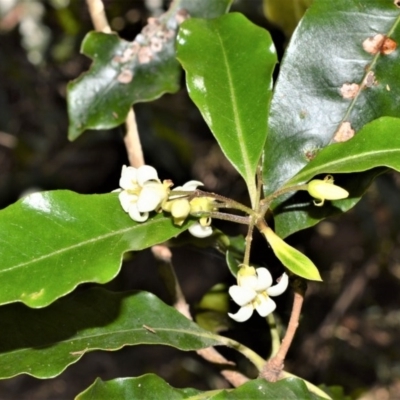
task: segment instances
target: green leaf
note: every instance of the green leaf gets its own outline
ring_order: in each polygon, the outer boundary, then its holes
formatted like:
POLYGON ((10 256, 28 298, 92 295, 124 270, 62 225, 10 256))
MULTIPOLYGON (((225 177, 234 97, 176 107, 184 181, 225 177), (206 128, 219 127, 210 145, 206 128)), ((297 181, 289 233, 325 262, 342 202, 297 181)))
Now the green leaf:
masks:
POLYGON ((188 228, 188 222, 181 227, 174 226, 170 218, 159 215, 143 223, 136 223, 122 210, 116 193, 100 195, 81 195, 67 191, 56 191, 31 194, 0 212, 0 224, 2 228, 0 234, 0 278, 2 287, 0 293, 0 304, 20 301, 31 307, 44 307, 60 297, 74 290, 78 284, 85 282, 107 283, 118 274, 121 266, 123 253, 130 250, 141 250, 165 241, 188 228))
POLYGON ((290 180, 286 186, 307 182, 316 175, 324 173, 343 173, 360 172, 381 166, 385 166, 400 171, 400 134, 400 118, 383 117, 368 124, 353 138, 347 142, 334 144, 324 149, 307 165, 294 177, 290 180))
POLYGON ((267 116, 271 96, 272 74, 277 58, 271 37, 267 31, 253 24, 242 15, 237 13, 232 13, 213 20, 203 20, 189 19, 182 24, 177 39, 177 57, 186 72, 186 79, 189 95, 199 109, 226 156, 246 181, 251 199, 255 199, 255 174, 267 133, 267 116))
POLYGON ((308 400, 320 399, 322 398, 314 394, 310 393, 305 384, 301 379, 293 378, 288 378, 274 383, 268 382, 262 379, 253 380, 233 390, 225 390, 215 395, 208 398, 210 400, 246 400, 250 399, 255 400, 274 400, 278 399, 293 400, 299 400, 297 399, 308 400))
POLYGON ((188 0, 176 1, 174 6, 157 20, 146 26, 132 43, 119 38, 116 34, 106 34, 98 32, 90 32, 85 38, 82 44, 81 52, 93 60, 90 70, 75 80, 69 83, 67 90, 68 109, 70 122, 69 127, 69 140, 74 140, 84 131, 88 129, 110 129, 123 123, 132 104, 156 99, 163 94, 176 92, 179 88, 180 70, 179 65, 175 58, 174 40, 178 24, 179 12, 183 9, 192 16, 208 18, 214 18, 226 12, 233 0, 202 0, 202 2, 195 2, 188 0))
POLYGON ((377 34, 387 35, 396 42, 400 42, 400 10, 393 1, 379 0, 361 2, 354 0, 339 0, 335 1, 315 0, 306 13, 295 32, 287 49, 282 65, 272 101, 268 127, 268 135, 265 146, 264 171, 265 193, 270 194, 283 185, 305 166, 319 150, 330 144, 342 123, 347 121, 357 133, 367 123, 382 116, 400 116, 400 108, 397 100, 400 96, 400 87, 397 82, 400 75, 400 54, 398 50, 388 54, 381 53, 371 54, 363 49, 363 42, 377 34), (359 84, 361 90, 353 92, 354 98, 340 94, 344 84, 359 84))
POLYGON ((268 227, 261 231, 270 245, 274 253, 286 268, 295 274, 306 279, 320 281, 322 280, 317 268, 311 260, 301 252, 289 245, 276 234, 271 228, 268 227))
POLYGON ((147 374, 142 376, 134 378, 119 378, 108 381, 103 381, 99 378, 88 388, 83 392, 76 396, 75 400, 91 400, 96 399, 119 400, 129 399, 173 400, 188 399, 201 393, 199 390, 190 388, 182 389, 177 389, 172 387, 162 379, 156 375, 152 374, 147 374))
POLYGON ((0 334, 0 378, 7 378, 23 373, 40 378, 50 378, 58 375, 70 365, 77 362, 85 353, 97 350, 115 351, 127 345, 152 344, 168 345, 186 351, 199 349, 221 344, 215 335, 204 330, 171 307, 166 305, 151 293, 142 292, 118 293, 109 292, 101 288, 95 288, 80 293, 76 293, 59 300, 50 306, 39 310, 31 309, 21 304, 6 305, 0 308, 0 319, 2 323, 0 334))
MULTIPOLYGON (((400 9, 391 1, 378 0, 363 2, 352 0, 340 0, 333 2, 314 0, 295 32, 283 60, 271 107, 268 136, 266 141, 263 170, 264 188, 266 196, 284 185, 306 165, 322 149, 332 142, 338 130, 346 122, 357 133, 364 125, 382 116, 400 117, 400 109, 397 105, 400 94, 400 88, 397 82, 400 75, 400 54, 398 50, 388 54, 381 53, 371 54, 364 50, 362 43, 377 34, 386 35, 398 43, 400 39, 400 9), (343 96, 340 90, 353 83, 360 86, 361 90, 354 92, 355 97, 343 96)), ((274 203, 274 213, 277 233, 282 237, 317 223, 321 219, 347 210, 343 205, 351 202, 335 202, 334 206, 328 205, 321 211, 315 212, 310 205, 310 201, 303 196, 283 196, 274 203), (309 218, 310 211, 314 217, 309 218)), ((358 184, 359 176, 346 177, 347 189, 362 194, 367 186, 358 184)), ((371 172, 363 173, 361 180, 369 183, 377 173, 371 172)), ((353 206, 358 200, 352 199, 353 206)))
POLYGON ((400 119, 391 117, 383 117, 366 125, 349 141, 331 145, 320 151, 312 161, 287 183, 284 187, 305 183, 318 174, 339 174, 357 172, 363 172, 355 175, 341 176, 335 175, 335 183, 343 187, 350 192, 350 198, 344 200, 328 203, 323 207, 315 207, 307 194, 302 193, 274 204, 275 228, 278 234, 283 237, 302 229, 314 225, 323 218, 344 212, 353 207, 359 200, 374 178, 387 169, 375 167, 388 167, 400 171, 400 136, 394 133, 400 131, 400 119))

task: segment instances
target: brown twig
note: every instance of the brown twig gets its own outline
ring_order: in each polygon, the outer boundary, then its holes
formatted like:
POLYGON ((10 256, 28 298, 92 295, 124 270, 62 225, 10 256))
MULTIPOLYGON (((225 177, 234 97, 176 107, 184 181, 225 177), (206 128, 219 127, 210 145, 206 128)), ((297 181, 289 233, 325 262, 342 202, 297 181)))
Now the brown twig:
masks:
POLYGON ((107 19, 105 12, 104 7, 102 0, 86 0, 90 16, 95 29, 97 31, 105 33, 111 33, 112 31, 107 19))
MULTIPOLYGON (((133 108, 131 107, 130 111, 129 111, 125 121, 126 133, 124 139, 130 165, 136 168, 144 164, 144 159, 140 140, 133 108)), ((86 0, 90 16, 95 29, 97 31, 105 33, 111 33, 112 31, 106 16, 102 0, 86 0)))
POLYGON ((295 288, 292 311, 291 315, 285 336, 276 355, 267 362, 261 371, 259 376, 270 382, 275 382, 279 379, 284 367, 284 362, 288 351, 290 347, 299 324, 299 320, 304 299, 305 289, 304 285, 301 285, 295 288))
MULTIPOLYGON (((172 254, 166 246, 158 245, 160 246, 153 246, 152 249, 153 254, 160 263, 160 273, 172 299, 173 306, 187 318, 193 320, 189 310, 189 308, 176 276, 172 261, 172 254)), ((199 350, 198 349, 197 354, 206 360, 221 367, 220 373, 232 386, 237 387, 248 381, 250 379, 240 373, 234 370, 235 364, 224 357, 213 347, 203 349, 199 350)))

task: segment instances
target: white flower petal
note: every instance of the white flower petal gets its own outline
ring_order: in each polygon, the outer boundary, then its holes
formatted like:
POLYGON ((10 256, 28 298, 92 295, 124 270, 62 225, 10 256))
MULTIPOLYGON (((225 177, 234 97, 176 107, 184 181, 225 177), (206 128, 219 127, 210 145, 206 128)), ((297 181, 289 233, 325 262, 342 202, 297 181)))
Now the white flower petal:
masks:
POLYGON ((234 285, 229 288, 229 293, 232 298, 239 306, 243 306, 251 302, 258 295, 255 291, 250 288, 234 285))
POLYGON ((235 314, 228 313, 229 317, 237 321, 238 322, 243 322, 247 320, 251 317, 252 314, 254 309, 253 309, 252 305, 246 305, 248 306, 241 307, 237 313, 235 314))
POLYGON ((256 298, 261 300, 259 304, 257 306, 256 304, 256 309, 259 314, 261 317, 265 317, 271 313, 276 309, 276 305, 274 301, 269 297, 265 297, 261 295, 260 295, 256 298))
POLYGON ((212 235, 213 231, 211 226, 203 226, 199 224, 201 223, 195 223, 188 229, 191 234, 196 237, 200 238, 204 238, 209 236, 212 235))
POLYGON ((165 188, 161 183, 157 182, 149 182, 145 184, 140 193, 137 203, 138 210, 141 212, 148 212, 156 210, 167 196, 167 192, 165 188))
POLYGON ((146 181, 152 180, 159 181, 158 176, 158 174, 155 168, 151 166, 146 165, 140 166, 137 171, 137 181, 140 186, 143 186, 146 181))
POLYGON ((133 167, 128 167, 124 165, 123 165, 122 169, 121 176, 119 183, 119 186, 123 189, 131 189, 135 187, 137 182, 137 169, 133 167))
POLYGON ((129 194, 126 190, 122 191, 118 195, 120 203, 125 212, 128 212, 131 205, 136 203, 137 199, 137 196, 135 195, 129 194))
POLYGON ((277 296, 281 294, 286 290, 288 286, 289 278, 287 274, 285 272, 281 277, 280 281, 275 285, 266 290, 269 296, 277 296))
POLYGON ((187 182, 182 186, 182 190, 188 191, 192 191, 196 190, 198 186, 204 186, 204 184, 202 182, 194 180, 192 180, 187 182))
POLYGON ((257 280, 257 284, 255 288, 256 291, 263 291, 272 286, 273 281, 272 277, 270 273, 267 268, 261 267, 263 268, 257 268, 256 271, 258 279, 257 280))
POLYGON ((148 213, 140 213, 137 208, 137 206, 138 205, 134 204, 129 208, 128 214, 129 213, 130 218, 137 222, 143 222, 147 220, 148 218, 148 213))
POLYGON ((251 288, 249 289, 256 290, 257 285, 258 283, 258 279, 256 275, 240 275, 238 278, 238 284, 242 287, 251 288))

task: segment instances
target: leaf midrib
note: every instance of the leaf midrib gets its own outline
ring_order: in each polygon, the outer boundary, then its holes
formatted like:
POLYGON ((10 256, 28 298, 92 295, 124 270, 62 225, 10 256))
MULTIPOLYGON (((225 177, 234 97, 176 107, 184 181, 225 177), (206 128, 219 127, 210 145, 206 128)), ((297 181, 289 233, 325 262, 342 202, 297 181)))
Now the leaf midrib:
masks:
MULTIPOLYGON (((0 270, 0 275, 23 267, 52 257, 78 248, 99 241, 131 231, 131 230, 140 229, 141 225, 134 225, 134 226, 122 229, 98 236, 82 242, 63 248, 57 250, 42 256, 35 258, 29 260, 29 261, 18 264, 2 270, 0 270)), ((146 226, 163 221, 160 219, 155 220, 151 220, 147 222, 146 226)), ((135 250, 139 250, 142 248, 138 248, 135 250)))
POLYGON ((245 176, 246 184, 251 179, 252 175, 252 170, 249 161, 249 157, 247 149, 244 144, 245 142, 244 132, 241 119, 239 117, 239 108, 237 102, 237 98, 234 87, 230 65, 228 61, 226 52, 224 47, 222 38, 219 31, 216 29, 216 35, 219 41, 222 55, 227 75, 229 96, 232 102, 232 106, 234 115, 234 120, 236 128, 236 132, 239 140, 239 147, 242 159, 244 164, 246 177, 245 176))

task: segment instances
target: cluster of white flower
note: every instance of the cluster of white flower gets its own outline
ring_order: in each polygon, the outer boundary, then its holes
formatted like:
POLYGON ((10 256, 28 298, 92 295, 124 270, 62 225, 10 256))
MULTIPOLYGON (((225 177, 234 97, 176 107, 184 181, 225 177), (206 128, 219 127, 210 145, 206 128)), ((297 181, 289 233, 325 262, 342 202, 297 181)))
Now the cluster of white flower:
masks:
MULTIPOLYGON (((208 197, 194 198, 189 200, 188 196, 200 186, 204 183, 197 181, 190 181, 181 186, 177 187, 172 190, 170 189, 173 185, 172 181, 168 180, 160 181, 156 169, 147 165, 138 168, 123 166, 121 176, 119 183, 121 189, 116 189, 119 193, 119 199, 122 207, 135 222, 143 222, 147 220, 151 211, 161 212, 166 211, 171 213, 173 220, 176 225, 182 225, 189 215, 196 215, 202 212, 211 212, 213 209, 213 199, 208 197)), ((211 222, 211 218, 205 217, 201 217, 197 223, 190 226, 189 231, 192 235, 200 238, 204 238, 212 234, 211 222)))
POLYGON ((265 317, 274 311, 276 307, 275 303, 269 296, 277 296, 283 293, 288 288, 288 276, 285 272, 281 277, 280 281, 276 285, 272 286, 273 280, 269 271, 265 268, 260 268, 256 269, 250 266, 242 266, 238 272, 237 277, 237 285, 230 286, 229 293, 233 300, 241 307, 236 314, 227 313, 230 317, 238 322, 243 322, 247 320, 252 316, 254 309, 258 312, 260 316, 265 317))

